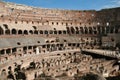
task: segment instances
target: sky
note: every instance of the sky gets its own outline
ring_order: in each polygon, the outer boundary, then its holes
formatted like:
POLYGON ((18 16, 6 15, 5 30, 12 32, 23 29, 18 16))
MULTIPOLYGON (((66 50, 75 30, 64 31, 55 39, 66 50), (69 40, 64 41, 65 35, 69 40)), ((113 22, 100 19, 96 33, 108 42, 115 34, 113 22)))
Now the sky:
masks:
POLYGON ((77 10, 101 10, 99 9, 109 8, 120 7, 120 0, 3 0, 3 1, 16 3, 21 4, 25 4, 25 5, 37 7, 46 8, 64 9, 77 10))

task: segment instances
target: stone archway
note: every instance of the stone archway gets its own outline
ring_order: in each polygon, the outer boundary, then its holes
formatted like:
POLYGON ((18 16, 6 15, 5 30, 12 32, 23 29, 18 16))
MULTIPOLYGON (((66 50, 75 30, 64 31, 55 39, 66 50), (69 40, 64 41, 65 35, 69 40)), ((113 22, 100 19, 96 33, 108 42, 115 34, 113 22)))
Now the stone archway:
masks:
POLYGON ((0 27, 0 35, 4 34, 4 31, 2 27, 0 27))
POLYGON ((43 32, 44 31, 40 30, 40 34, 43 34, 43 32))
POLYGON ((38 31, 36 30, 35 29, 34 34, 38 34, 38 31))
POLYGON ((5 31, 6 32, 4 33, 9 35, 10 34, 10 30, 9 29, 5 31))
POLYGON ((31 30, 28 32, 31 34, 33 34, 33 31, 31 30))
POLYGON ((88 29, 89 28, 85 27, 84 26, 85 34, 88 34, 88 29))
POLYGON ((71 28, 71 33, 74 34, 75 34, 75 30, 72 26, 71 28))
POLYGON ((23 34, 22 30, 18 30, 18 34, 23 34))
POLYGON ((12 34, 17 34, 17 30, 16 29, 12 29, 12 34))
POLYGON ((28 33, 28 31, 26 30, 24 30, 24 34, 27 35, 28 33))

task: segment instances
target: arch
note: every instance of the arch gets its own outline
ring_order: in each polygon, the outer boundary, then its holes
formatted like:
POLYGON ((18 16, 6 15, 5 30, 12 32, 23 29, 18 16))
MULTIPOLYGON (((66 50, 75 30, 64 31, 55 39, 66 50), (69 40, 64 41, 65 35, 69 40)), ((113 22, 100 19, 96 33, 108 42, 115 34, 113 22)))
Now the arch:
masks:
POLYGON ((68 26, 68 23, 66 23, 66 26, 68 26))
POLYGON ((24 30, 24 34, 26 34, 27 36, 28 32, 27 30, 26 30, 24 30))
POLYGON ((102 26, 102 30, 101 33, 104 34, 105 34, 105 28, 106 27, 102 26))
POLYGON ((4 49, 0 51, 0 54, 5 54, 5 50, 4 49))
POLYGON ((92 27, 89 27, 89 34, 92 34, 93 30, 92 32, 92 27))
POLYGON ((109 33, 109 28, 111 27, 107 26, 106 29, 106 33, 109 33))
POLYGON ((17 30, 16 29, 12 29, 12 34, 17 34, 17 30))
POLYGON ((14 54, 17 50, 17 48, 13 48, 12 51, 14 54))
POLYGON ((28 49, 32 49, 32 46, 28 46, 28 49))
POLYGON ((4 31, 0 26, 0 34, 1 36, 4 32, 4 31))
POLYGON ((5 31, 5 34, 10 34, 10 30, 9 29, 5 31))
POLYGON ((62 31, 58 31, 59 34, 62 34, 62 31))
POLYGON ((11 49, 7 49, 6 52, 7 54, 11 53, 11 49))
POLYGON ((38 31, 36 30, 35 29, 34 34, 38 34, 38 31))
POLYGON ((66 27, 68 35, 69 33, 70 35, 70 28, 68 27, 66 27))
POLYGON ((71 28, 71 33, 74 34, 75 32, 75 30, 72 26, 71 28))
POLYGON ((28 32, 31 34, 33 34, 33 31, 31 30, 28 32))
POLYGON ((48 31, 46 30, 45 29, 44 34, 48 34, 48 31))
POLYGON ((55 29, 54 34, 57 34, 57 31, 55 29))
POLYGON ((115 26, 115 33, 118 33, 119 31, 119 26, 115 26))
POLYGON ((84 33, 83 27, 80 27, 80 31, 83 35, 84 33))
POLYGON ((80 28, 76 27, 75 26, 76 34, 79 34, 79 29, 80 28))
POLYGON ((64 34, 68 33, 64 30, 63 33, 64 34))
POLYGON ((114 27, 111 27, 110 29, 110 33, 113 33, 114 31, 114 27))
POLYGON ((40 34, 43 34, 43 32, 44 31, 40 30, 40 34))
POLYGON ((116 43, 116 48, 117 46, 120 50, 120 43, 116 43))
POLYGON ((98 35, 99 34, 101 33, 101 26, 97 26, 98 35))
POLYGON ((22 34, 22 30, 18 30, 18 34, 22 34))
POLYGON ((53 34, 53 31, 51 30, 48 32, 51 34, 53 34))
POLYGON ((96 34, 97 34, 97 31, 95 25, 93 28, 93 33, 96 34))
POLYGON ((25 47, 24 45, 23 50, 26 51, 27 49, 26 45, 25 47))

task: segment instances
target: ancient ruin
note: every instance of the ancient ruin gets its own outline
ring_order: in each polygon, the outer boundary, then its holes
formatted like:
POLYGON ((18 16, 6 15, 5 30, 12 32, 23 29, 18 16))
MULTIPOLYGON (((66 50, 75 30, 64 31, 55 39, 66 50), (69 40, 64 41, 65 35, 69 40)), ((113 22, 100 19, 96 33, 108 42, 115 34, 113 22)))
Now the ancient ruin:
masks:
POLYGON ((101 80, 110 80, 109 78, 120 76, 120 20, 120 8, 103 9, 98 11, 92 10, 68 10, 52 9, 48 9, 32 7, 24 5, 5 2, 0 2, 0 80, 57 80, 80 80, 84 76, 90 73, 92 73, 96 75, 101 76, 101 80))

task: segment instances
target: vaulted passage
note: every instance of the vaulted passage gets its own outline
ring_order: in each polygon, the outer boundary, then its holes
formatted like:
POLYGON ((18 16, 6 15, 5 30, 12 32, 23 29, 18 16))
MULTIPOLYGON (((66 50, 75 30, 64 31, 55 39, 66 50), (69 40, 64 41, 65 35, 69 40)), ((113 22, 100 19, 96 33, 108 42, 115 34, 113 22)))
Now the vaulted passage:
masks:
POLYGON ((31 34, 33 34, 33 31, 31 30, 28 32, 31 34))
POLYGON ((6 30, 5 33, 6 34, 10 34, 10 30, 6 30))
POLYGON ((68 35, 69 33, 70 35, 70 31, 71 32, 69 27, 66 27, 68 35))
POLYGON ((16 29, 12 29, 12 34, 17 34, 17 30, 16 29))
POLYGON ((22 30, 18 30, 18 34, 22 34, 22 30))
POLYGON ((75 30, 72 26, 71 28, 71 33, 74 34, 75 34, 75 30))
POLYGON ((27 35, 28 33, 28 31, 26 30, 24 30, 24 34, 27 35))
POLYGON ((35 29, 34 34, 38 34, 38 31, 36 30, 35 29))

